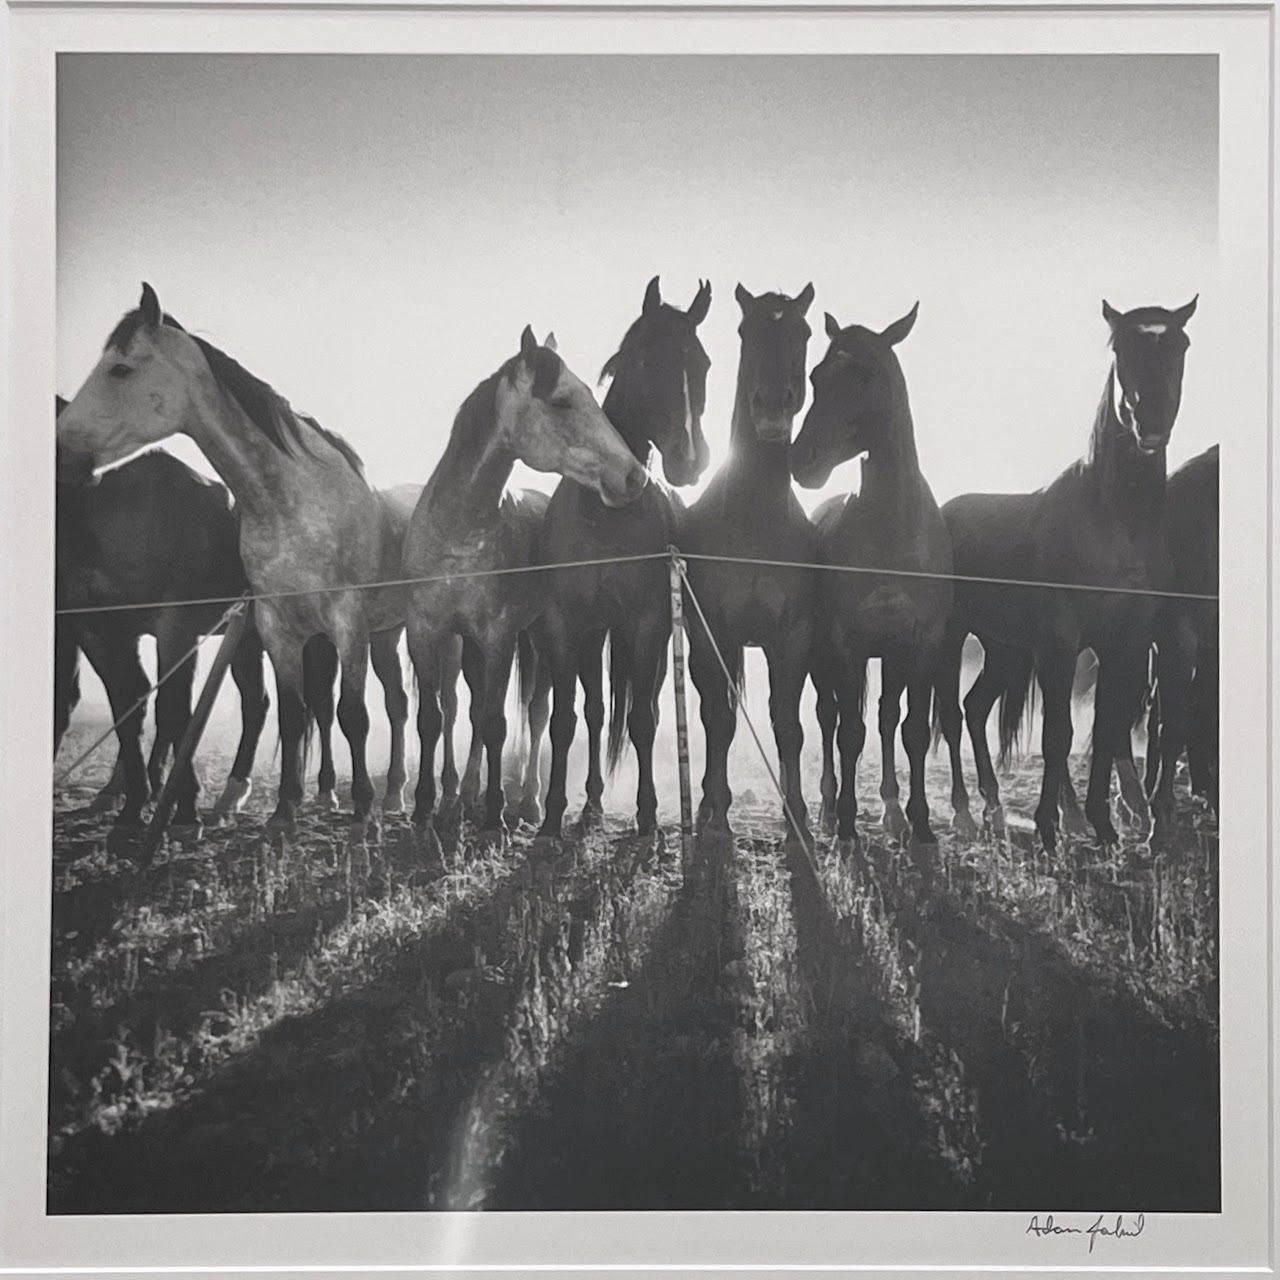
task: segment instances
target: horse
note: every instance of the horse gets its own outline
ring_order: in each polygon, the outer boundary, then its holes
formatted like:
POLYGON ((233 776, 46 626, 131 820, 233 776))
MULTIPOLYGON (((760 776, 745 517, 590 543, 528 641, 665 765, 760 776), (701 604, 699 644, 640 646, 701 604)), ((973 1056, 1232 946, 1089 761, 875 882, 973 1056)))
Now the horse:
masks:
POLYGON ((410 587, 407 620, 409 647, 419 689, 420 768, 412 820, 430 856, 439 856, 434 769, 435 748, 441 732, 437 654, 450 636, 462 635, 462 669, 471 691, 473 726, 480 729, 489 766, 480 839, 486 844, 505 838, 502 750, 506 734, 505 697, 520 633, 529 631, 545 602, 545 584, 534 568, 537 528, 547 507, 505 489, 517 459, 543 472, 556 472, 594 490, 606 504, 620 506, 636 500, 648 483, 648 475, 617 433, 590 392, 549 344, 540 346, 527 326, 518 352, 472 391, 457 412, 446 448, 413 513, 404 542, 401 574, 432 579, 410 587))
MULTIPOLYGON (((642 837, 655 831, 657 802, 651 767, 671 622, 667 566, 659 561, 550 570, 540 634, 553 678, 552 768, 541 837, 559 837, 565 808, 567 759, 576 729, 575 682, 582 681, 588 730, 588 771, 582 827, 598 827, 602 821, 601 738, 604 720, 602 648, 609 640, 611 700, 607 760, 611 774, 620 758, 625 725, 638 758, 637 829, 642 837)), ((641 312, 602 371, 601 381, 612 378, 602 409, 638 461, 647 467, 654 445, 661 455, 666 482, 680 487, 698 481, 710 455, 701 428, 709 360, 695 332, 711 306, 711 284, 702 282, 687 312, 663 302, 657 275, 647 285, 641 312)), ((638 500, 622 508, 607 506, 593 490, 565 478, 556 488, 541 527, 537 554, 543 564, 662 553, 675 541, 678 512, 672 495, 652 482, 638 500)))
MULTIPOLYGON (((1193 793, 1204 797, 1216 814, 1218 803, 1218 607, 1215 601, 1171 597, 1160 602, 1156 618, 1154 677, 1149 718, 1145 785, 1152 802, 1155 840, 1165 838, 1173 818, 1173 785, 1178 758, 1186 747, 1193 793)), ((1178 468, 1168 479, 1165 531, 1170 564, 1170 590, 1191 595, 1217 595, 1219 575, 1219 450, 1216 444, 1178 468)))
POLYGON ((366 482, 360 457, 348 443, 310 417, 295 412, 281 394, 203 338, 192 335, 162 309, 154 289, 144 283, 139 307, 125 314, 109 336, 102 356, 58 422, 59 471, 64 479, 79 480, 175 433, 190 435, 235 497, 239 513, 239 551, 254 596, 256 625, 276 673, 282 754, 279 798, 267 830, 292 833, 303 794, 302 749, 305 728, 304 647, 317 636, 333 646, 342 670, 338 721, 350 747, 352 764, 352 838, 364 838, 372 822, 373 786, 365 763, 369 719, 363 696, 370 659, 386 691, 393 741, 383 810, 393 813, 404 805, 404 727, 409 709, 396 647, 405 612, 405 591, 398 585, 367 587, 398 578, 406 516, 404 501, 376 491, 366 482))
POLYGON ((883 827, 896 839, 910 834, 917 845, 934 845, 924 781, 933 677, 952 604, 950 539, 932 491, 920 468, 906 383, 895 348, 912 332, 919 304, 880 332, 857 325, 844 327, 828 312, 824 318, 830 347, 811 375, 814 397, 790 452, 790 474, 804 488, 822 488, 837 464, 865 454, 860 492, 816 512, 819 562, 832 568, 819 576, 818 605, 821 633, 813 672, 824 742, 823 799, 826 825, 834 803, 841 843, 856 849, 856 769, 865 740, 866 663, 879 656, 882 674, 879 719, 882 749, 883 827), (909 706, 901 737, 909 758, 911 789, 905 816, 899 803, 894 744, 905 689, 909 706), (841 782, 837 799, 831 736, 839 723, 841 782))
MULTIPOLYGON (((142 455, 90 485, 58 484, 56 510, 54 712, 55 757, 80 695, 78 659, 82 650, 106 689, 114 717, 120 718, 150 687, 138 657, 138 637, 148 633, 156 637, 158 671, 163 673, 182 663, 156 694, 156 743, 144 768, 140 743, 145 705, 139 705, 117 725, 119 749, 116 772, 94 806, 103 808, 115 798, 117 781, 124 800, 116 821, 122 828, 140 824, 143 806, 159 788, 166 754, 180 742, 190 718, 196 655, 184 657, 200 637, 217 632, 226 604, 183 604, 188 600, 237 598, 248 589, 237 550, 237 517, 225 488, 202 477, 170 454, 155 452, 142 455), (76 614, 77 609, 110 610, 76 614)), ((242 729, 230 775, 212 813, 216 821, 241 808, 250 793, 252 764, 269 705, 263 677, 261 642, 251 625, 243 634, 230 668, 241 697, 242 729)), ((178 782, 174 820, 177 828, 198 826, 196 777, 189 764, 178 782)))
POLYGON ((736 727, 735 687, 741 692, 744 645, 761 646, 768 661, 771 717, 779 759, 789 840, 811 841, 798 767, 803 736, 798 705, 808 675, 814 626, 815 579, 809 566, 816 550, 816 533, 791 488, 787 456, 793 422, 805 399, 806 351, 811 332, 805 317, 815 294, 810 283, 794 298, 773 291, 755 297, 739 283, 734 294, 741 310, 741 348, 728 458, 682 521, 680 546, 688 553, 687 582, 692 601, 685 611, 706 619, 689 625, 690 673, 698 693, 706 741, 706 767, 697 824, 700 835, 729 837, 728 814, 732 799, 726 761, 736 727), (722 557, 790 562, 789 566, 729 564, 722 557), (731 684, 716 655, 717 647, 733 679, 731 684))
POLYGON ((1090 647, 1098 659, 1091 765, 1085 814, 1102 845, 1117 841, 1108 798, 1112 765, 1117 762, 1123 799, 1140 818, 1148 807, 1131 758, 1131 728, 1142 714, 1155 612, 1154 596, 1134 593, 1161 588, 1166 574, 1163 527, 1166 492, 1166 451, 1180 405, 1189 321, 1197 306, 1194 298, 1182 308, 1142 307, 1123 313, 1103 302, 1112 355, 1086 454, 1042 490, 1027 494, 969 494, 952 499, 942 509, 952 540, 957 579, 954 608, 935 687, 939 721, 951 755, 953 805, 960 830, 974 830, 960 763, 959 658, 966 634, 976 634, 984 647, 984 667, 964 704, 988 818, 998 823, 1002 810, 984 727, 996 699, 1001 698, 1002 753, 1015 730, 1034 681, 1038 680, 1043 702, 1043 780, 1034 824, 1047 852, 1056 848, 1059 798, 1067 802, 1072 686, 1079 654, 1090 647), (1001 579, 1060 585, 1028 586, 972 579, 1001 579))

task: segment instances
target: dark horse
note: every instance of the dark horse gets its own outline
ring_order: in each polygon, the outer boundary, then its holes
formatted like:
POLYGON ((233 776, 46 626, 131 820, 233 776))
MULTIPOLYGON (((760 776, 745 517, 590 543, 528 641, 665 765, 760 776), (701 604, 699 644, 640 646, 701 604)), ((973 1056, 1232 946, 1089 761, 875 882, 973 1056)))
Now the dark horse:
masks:
MULTIPOLYGON (((501 754, 506 736, 505 699, 519 636, 537 620, 546 599, 539 573, 522 572, 534 563, 536 533, 547 506, 505 492, 516 459, 540 471, 555 472, 594 489, 606 502, 621 506, 640 497, 648 475, 615 431, 587 387, 567 367, 550 345, 539 346, 526 326, 519 351, 473 391, 457 413, 446 449, 413 513, 404 543, 402 573, 407 578, 431 578, 410 587, 407 623, 410 652, 418 681, 421 754, 413 820, 432 852, 439 852, 434 826, 436 790, 433 774, 435 750, 442 729, 438 654, 457 634, 463 638, 462 665, 472 696, 472 724, 481 732, 488 765, 482 833, 489 840, 505 833, 501 754)), ((536 728, 530 750, 538 749, 536 728)))
POLYGON ((813 669, 824 741, 823 799, 825 820, 836 794, 830 739, 838 718, 842 780, 836 807, 841 841, 856 841, 856 769, 865 740, 866 661, 881 657, 882 685, 879 714, 882 751, 884 826, 895 838, 905 836, 908 822, 917 844, 933 843, 924 779, 933 673, 952 603, 950 540, 933 494, 919 467, 906 383, 894 347, 912 331, 919 305, 880 333, 855 325, 843 329, 829 313, 825 319, 830 348, 812 374, 813 401, 791 450, 791 472, 799 484, 813 489, 825 485, 835 465, 865 453, 860 493, 838 504, 826 504, 818 519, 820 563, 848 568, 889 570, 885 575, 831 570, 820 574, 818 594, 821 632, 813 669), (910 763, 911 791, 904 817, 898 798, 894 746, 904 688, 908 696, 908 714, 901 733, 910 763))
MULTIPOLYGON (((566 804, 567 759, 576 729, 575 682, 582 680, 590 747, 583 826, 598 825, 602 818, 601 734, 604 720, 602 650, 607 635, 610 643, 611 710, 607 755, 611 772, 620 757, 625 725, 640 763, 636 821, 641 836, 655 830, 657 801, 652 772, 652 754, 671 623, 667 565, 658 561, 549 571, 540 645, 552 668, 555 696, 552 726, 553 761, 542 836, 559 836, 566 804)), ((702 284, 687 312, 662 302, 658 276, 647 287, 641 313, 600 375, 613 380, 601 407, 639 462, 647 466, 654 445, 662 456, 666 481, 679 486, 696 482, 707 465, 708 451, 701 429, 709 361, 695 331, 711 305, 711 284, 702 284)), ((595 491, 566 478, 557 486, 541 528, 539 558, 547 564, 664 552, 674 540, 678 512, 670 495, 658 484, 649 484, 641 498, 623 508, 607 507, 595 491)))
MULTIPOLYGON (((182 600, 237 597, 248 589, 238 551, 238 519, 225 488, 200 476, 172 455, 152 451, 127 463, 90 485, 58 483, 56 513, 56 608, 65 610, 107 607, 111 612, 55 615, 54 746, 55 755, 79 697, 78 656, 83 651, 106 689, 114 718, 119 718, 150 686, 137 654, 140 635, 156 637, 158 675, 172 668, 201 636, 213 633, 227 605, 182 605, 182 600), (117 608, 134 604, 150 606, 139 609, 117 608)), ((167 751, 178 745, 189 721, 196 659, 192 654, 160 688, 156 700, 156 742, 149 767, 144 767, 140 748, 145 702, 124 720, 117 729, 124 800, 117 821, 124 826, 140 823, 142 808, 159 782, 167 751)), ((231 666, 242 704, 242 732, 230 776, 213 812, 216 819, 238 809, 250 793, 252 764, 269 705, 264 683, 261 641, 251 626, 244 632, 231 666)), ((181 826, 196 826, 198 783, 190 766, 180 779, 174 821, 181 826)))
MULTIPOLYGON (((1161 601, 1157 612, 1155 682, 1148 725, 1146 783, 1153 810, 1155 839, 1164 837, 1173 818, 1173 784, 1178 758, 1186 747, 1193 793, 1204 796, 1216 813, 1218 804, 1218 607, 1216 601, 1171 598, 1161 601)), ((1170 568, 1169 589, 1175 592, 1217 596, 1219 577, 1219 452, 1216 444, 1183 465, 1168 478, 1165 529, 1170 568)))
POLYGON ((815 294, 811 283, 794 299, 775 292, 754 297, 739 283, 735 295, 742 311, 740 359, 728 459, 683 519, 680 546, 689 553, 688 584, 698 605, 689 604, 690 671, 698 693, 706 740, 706 769, 698 821, 699 831, 727 834, 731 798, 726 761, 737 723, 732 691, 714 651, 717 645, 740 690, 745 645, 761 646, 768 662, 771 713, 786 804, 802 838, 808 840, 807 814, 800 784, 799 761, 803 737, 798 705, 808 675, 814 622, 813 569, 726 563, 717 556, 812 564, 817 534, 792 491, 787 460, 792 424, 805 399, 806 351, 811 332, 805 316, 815 294), (700 605, 712 635, 696 616, 700 605))
POLYGON ((957 826, 972 830, 960 758, 959 669, 964 636, 975 633, 984 647, 984 669, 964 702, 987 815, 995 822, 1000 812, 999 791, 986 738, 986 721, 997 698, 1003 698, 1002 738, 1015 732, 1034 677, 1038 677, 1044 705, 1043 743, 1044 775, 1035 821, 1046 850, 1055 848, 1059 798, 1067 799, 1072 687, 1078 654, 1087 646, 1098 658, 1091 768, 1085 812, 1102 844, 1117 841, 1109 803, 1111 767, 1119 761, 1122 792, 1129 808, 1140 815, 1147 805, 1131 762, 1131 727, 1142 713, 1156 598, 1131 592, 1162 587, 1166 575, 1163 527, 1166 493, 1166 450, 1179 407, 1193 301, 1176 310, 1145 306, 1122 314, 1103 301, 1113 355, 1085 457, 1042 490, 1029 494, 970 494, 953 499, 942 510, 951 534, 957 578, 988 578, 1101 587, 1099 591, 957 580, 954 609, 937 683, 939 719, 950 750, 957 826))

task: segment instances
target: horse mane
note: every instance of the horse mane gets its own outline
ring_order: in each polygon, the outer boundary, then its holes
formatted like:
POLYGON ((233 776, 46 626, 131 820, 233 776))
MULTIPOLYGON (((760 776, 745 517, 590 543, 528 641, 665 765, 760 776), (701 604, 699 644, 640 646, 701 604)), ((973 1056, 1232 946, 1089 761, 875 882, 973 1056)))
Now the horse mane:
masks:
MULTIPOLYGON (((314 457, 303 423, 339 453, 359 478, 365 480, 363 462, 358 453, 344 438, 320 425, 315 418, 295 411, 284 396, 205 339, 188 331, 173 316, 165 313, 163 323, 188 335, 200 349, 219 387, 229 395, 243 411, 248 419, 273 446, 288 456, 296 456, 299 447, 314 457)), ((133 310, 124 316, 109 336, 105 348, 125 353, 144 321, 140 310, 133 310)))

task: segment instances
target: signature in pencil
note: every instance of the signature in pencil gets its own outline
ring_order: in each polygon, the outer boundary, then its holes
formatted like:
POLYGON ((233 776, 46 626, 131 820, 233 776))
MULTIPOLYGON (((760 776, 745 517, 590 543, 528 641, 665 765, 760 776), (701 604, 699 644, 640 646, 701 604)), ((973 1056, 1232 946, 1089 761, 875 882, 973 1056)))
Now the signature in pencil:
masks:
POLYGON ((1088 1253, 1093 1253, 1097 1239, 1109 1237, 1116 1239, 1131 1238, 1141 1235, 1145 1226, 1145 1214, 1139 1213, 1127 1221, 1124 1214, 1116 1214, 1113 1221, 1103 1214, 1099 1214, 1091 1225, 1083 1226, 1064 1225, 1056 1221, 1051 1212, 1042 1219, 1039 1214, 1033 1215, 1026 1229, 1026 1234, 1032 1234, 1040 1238, 1070 1235, 1088 1236, 1089 1244, 1088 1253))

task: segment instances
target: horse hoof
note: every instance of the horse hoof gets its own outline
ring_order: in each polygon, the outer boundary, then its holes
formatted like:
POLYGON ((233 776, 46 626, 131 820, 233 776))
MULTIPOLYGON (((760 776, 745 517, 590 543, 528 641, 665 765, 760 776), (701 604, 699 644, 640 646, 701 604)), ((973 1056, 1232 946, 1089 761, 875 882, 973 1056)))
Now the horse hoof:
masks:
POLYGON ((1004 838, 1007 832, 1007 826, 1003 806, 999 804, 986 808, 984 812, 984 824, 990 831, 992 835, 998 838, 1004 838))
POLYGON ((487 854, 500 854, 506 851, 508 839, 508 832, 504 824, 494 827, 482 828, 477 835, 477 846, 479 850, 487 854))
POLYGON ((891 839, 902 841, 910 833, 910 826, 901 807, 896 802, 886 805, 881 824, 883 829, 891 839))
POLYGON ((83 812, 87 815, 97 815, 113 811, 119 802, 119 793, 105 788, 94 796, 92 800, 85 806, 83 812))
POLYGON ((140 821, 129 820, 125 821, 117 820, 109 831, 106 841, 108 852, 115 856, 129 856, 135 851, 143 836, 144 828, 140 821))
POLYGON ((584 834, 600 830, 604 824, 604 820, 602 807, 594 802, 588 801, 584 806, 578 822, 579 830, 584 834))
POLYGON ((820 827, 824 836, 830 837, 836 834, 838 823, 834 806, 828 807, 825 801, 820 812, 820 827))
POLYGON ((812 854, 815 848, 812 834, 808 828, 802 825, 798 832, 789 826, 784 843, 784 853, 802 852, 812 854))
POLYGON ((560 833, 544 832, 540 831, 535 836, 531 844, 531 856, 540 859, 557 857, 565 850, 565 841, 560 833))
POLYGON ((1062 817, 1062 827, 1063 833, 1075 838, 1087 838, 1092 832, 1091 826, 1084 817, 1073 811, 1069 811, 1062 817))
POLYGON ((203 826, 198 820, 194 822, 175 822, 170 825, 167 831, 167 837, 170 842, 185 849, 190 849, 199 843, 203 836, 203 826))
POLYGON ((292 806, 278 806, 265 824, 265 832, 269 838, 279 835, 291 837, 296 835, 298 827, 296 813, 292 806))
POLYGON ((321 812, 336 812, 339 807, 336 791, 331 788, 317 792, 316 805, 321 812))
POLYGON ((403 785, 397 788, 388 789, 383 799, 381 807, 384 814, 399 815, 405 812, 404 790, 403 785))
POLYGON ((541 804, 536 797, 525 797, 520 803, 516 811, 517 822, 536 828, 540 826, 543 820, 543 812, 541 804))
POLYGON ((863 850, 860 838, 856 834, 850 837, 838 837, 837 842, 837 852, 842 862, 846 864, 854 863, 860 867, 864 864, 863 850))
POLYGON ((432 823, 428 821, 423 824, 416 824, 413 829, 413 834, 420 860, 425 866, 435 866, 443 863, 443 851, 439 837, 432 823))
POLYGON ((954 811, 951 827, 953 833, 958 839, 968 841, 976 839, 979 834, 979 828, 968 807, 954 811))
POLYGON ((252 779, 243 779, 229 778, 221 795, 216 802, 211 813, 211 819, 214 824, 219 824, 242 809, 252 790, 252 779))

